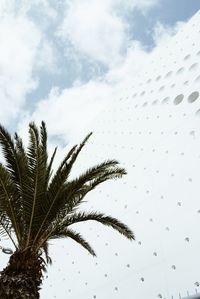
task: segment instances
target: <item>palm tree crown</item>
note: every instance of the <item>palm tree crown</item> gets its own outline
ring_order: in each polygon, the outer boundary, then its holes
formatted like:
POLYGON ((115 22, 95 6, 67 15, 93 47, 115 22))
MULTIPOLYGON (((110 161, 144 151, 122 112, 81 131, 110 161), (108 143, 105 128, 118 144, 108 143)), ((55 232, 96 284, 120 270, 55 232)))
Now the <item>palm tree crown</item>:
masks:
POLYGON ((0 163, 0 236, 7 235, 13 243, 17 251, 22 251, 31 248, 36 252, 41 251, 46 255, 47 263, 52 263, 48 253, 48 241, 52 239, 63 238, 71 238, 82 246, 94 256, 95 252, 86 240, 78 233, 74 231, 71 227, 74 223, 90 220, 97 221, 113 228, 130 240, 134 240, 134 234, 125 224, 114 218, 100 213, 92 212, 88 213, 77 210, 82 202, 87 193, 94 189, 98 185, 110 179, 120 178, 127 173, 124 169, 119 167, 117 160, 107 160, 102 163, 90 168, 78 177, 74 179, 68 179, 73 165, 82 149, 92 133, 88 134, 81 144, 73 146, 55 172, 52 174, 52 166, 56 153, 56 148, 50 159, 48 159, 47 148, 47 133, 44 121, 38 129, 33 122, 29 124, 29 143, 26 149, 24 146, 22 140, 16 133, 13 138, 4 127, 0 125, 0 142, 5 160, 5 163, 0 163))

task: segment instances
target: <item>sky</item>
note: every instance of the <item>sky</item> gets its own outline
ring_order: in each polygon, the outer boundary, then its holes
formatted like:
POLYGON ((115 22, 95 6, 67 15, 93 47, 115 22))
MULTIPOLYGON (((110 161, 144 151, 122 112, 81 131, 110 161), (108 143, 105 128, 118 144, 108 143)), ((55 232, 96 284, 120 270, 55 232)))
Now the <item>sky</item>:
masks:
POLYGON ((46 122, 52 147, 57 144, 63 147, 72 140, 79 139, 82 131, 119 92, 125 81, 133 75, 159 46, 163 41, 175 34, 180 27, 200 9, 200 0, 71 0, 9 0, 0 0, 0 122, 12 132, 18 131, 25 139, 28 122, 35 121, 38 125, 42 119, 46 122))

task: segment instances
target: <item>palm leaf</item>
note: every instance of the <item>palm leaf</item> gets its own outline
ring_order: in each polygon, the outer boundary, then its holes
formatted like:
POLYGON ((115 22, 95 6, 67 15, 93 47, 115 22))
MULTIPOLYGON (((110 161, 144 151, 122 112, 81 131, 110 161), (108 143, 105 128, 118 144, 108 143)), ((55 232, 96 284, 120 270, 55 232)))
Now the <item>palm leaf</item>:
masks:
MULTIPOLYGON (((51 219, 48 223, 50 223, 49 228, 53 226, 57 226, 61 220, 61 219, 65 218, 68 214, 74 212, 83 201, 83 199, 87 193, 93 189, 98 185, 103 182, 110 179, 119 178, 127 172, 122 168, 117 167, 118 162, 115 160, 108 160, 104 162, 93 167, 88 169, 85 173, 78 178, 65 184, 65 188, 61 195, 61 199, 58 201, 59 205, 56 209, 52 210, 51 219)), ((46 228, 43 234, 47 233, 46 232, 46 228)))
POLYGON ((29 171, 30 183, 30 188, 29 197, 26 198, 25 212, 28 218, 29 218, 28 233, 26 244, 28 247, 29 242, 35 235, 37 231, 39 225, 39 221, 41 218, 41 214, 42 210, 41 209, 42 203, 44 199, 46 191, 45 189, 46 175, 46 165, 47 161, 46 144, 45 128, 41 126, 41 138, 42 140, 40 145, 40 138, 38 130, 34 123, 30 123, 29 128, 29 145, 27 154, 28 160, 29 171))
MULTIPOLYGON (((51 225, 56 226, 60 221, 60 219, 63 219, 68 213, 72 213, 78 206, 82 202, 85 195, 99 184, 109 179, 118 178, 126 173, 123 168, 115 167, 119 163, 115 160, 108 160, 91 168, 90 168, 82 175, 77 179, 65 184, 65 188, 58 199, 56 208, 52 209, 51 218, 48 223, 51 225), (90 184, 84 184, 88 182, 90 184)), ((43 233, 45 235, 47 227, 43 233)))
POLYGON ((10 173, 8 172, 4 166, 0 163, 0 208, 1 214, 6 215, 10 220, 15 231, 18 241, 19 242, 21 234, 21 230, 22 228, 20 224, 20 216, 19 211, 20 213, 20 207, 18 206, 17 208, 18 202, 14 201, 19 198, 17 194, 16 196, 16 190, 14 185, 13 184, 10 173))
POLYGON ((91 213, 79 212, 68 217, 62 222, 61 227, 67 227, 73 224, 85 221, 91 220, 96 221, 104 225, 109 226, 116 230, 127 238, 131 240, 134 240, 135 238, 134 234, 129 228, 129 227, 117 219, 110 216, 105 216, 104 214, 98 213, 91 213))
POLYGON ((46 227, 45 226, 46 222, 51 222, 51 219, 55 216, 62 206, 60 202, 60 195, 63 190, 64 190, 65 186, 65 182, 67 179, 71 171, 72 167, 78 156, 81 150, 84 146, 91 135, 93 133, 91 133, 87 135, 83 141, 79 146, 75 145, 69 152, 65 158, 61 163, 57 171, 52 180, 48 189, 48 193, 46 197, 46 199, 44 203, 43 208, 45 215, 45 216, 42 222, 34 240, 34 242, 36 241, 41 232, 45 231, 46 227))
POLYGON ((20 166, 19 164, 17 152, 16 153, 14 142, 11 136, 8 132, 4 127, 0 125, 0 143, 2 147, 4 156, 6 161, 6 166, 11 176, 15 182, 18 187, 21 186, 23 172, 20 171, 20 166))
POLYGON ((20 220, 22 225, 24 229, 22 230, 23 232, 21 238, 20 243, 23 247, 27 233, 27 224, 29 220, 29 216, 27 220, 26 218, 26 214, 24 208, 26 204, 26 200, 30 195, 30 180, 28 164, 28 160, 27 156, 22 140, 18 135, 16 132, 14 136, 15 142, 15 147, 21 174, 21 185, 19 191, 21 206, 20 220))
POLYGON ((114 160, 114 161, 112 161, 105 162, 89 170, 84 174, 77 179, 74 180, 68 183, 68 187, 65 191, 66 201, 64 209, 64 212, 67 214, 71 212, 78 207, 83 200, 87 193, 94 189, 100 184, 108 180, 112 179, 121 178, 124 174, 125 176, 126 172, 124 168, 114 167, 110 167, 112 164, 112 162, 115 164, 114 165, 119 163, 114 160), (105 169, 100 169, 103 168, 105 167, 105 169), (98 174, 98 170, 99 168, 99 172, 98 174), (107 168, 106 166, 107 163, 107 168))
POLYGON ((57 150, 57 146, 54 150, 54 151, 52 155, 49 163, 47 167, 46 176, 46 187, 47 189, 48 185, 50 178, 52 174, 52 167, 54 160, 57 150))
POLYGON ((72 239, 78 243, 88 251, 91 255, 96 256, 96 254, 95 252, 87 241, 78 233, 73 230, 69 229, 65 229, 61 230, 55 230, 51 235, 49 238, 50 239, 65 238, 67 237, 72 239))
MULTIPOLYGON (((24 183, 27 179, 27 174, 24 170, 25 161, 22 152, 18 148, 22 149, 22 142, 16 134, 15 138, 16 142, 16 147, 14 141, 11 136, 8 132, 4 127, 0 125, 0 144, 2 147, 4 156, 6 161, 4 169, 4 175, 7 170, 10 176, 9 180, 13 182, 13 191, 15 188, 12 199, 12 208, 13 214, 12 219, 15 223, 14 227, 16 230, 17 237, 19 242, 22 231, 22 226, 23 219, 21 219, 22 222, 18 221, 21 218, 19 214, 21 213, 22 206, 24 183), (19 228, 21 225, 21 229, 19 228), (14 220, 15 217, 15 222, 14 220)), ((1 164, 1 171, 3 166, 1 164)))
POLYGON ((49 255, 49 245, 47 241, 45 242, 44 242, 41 248, 43 249, 45 255, 46 261, 46 263, 52 265, 52 260, 50 256, 49 255))

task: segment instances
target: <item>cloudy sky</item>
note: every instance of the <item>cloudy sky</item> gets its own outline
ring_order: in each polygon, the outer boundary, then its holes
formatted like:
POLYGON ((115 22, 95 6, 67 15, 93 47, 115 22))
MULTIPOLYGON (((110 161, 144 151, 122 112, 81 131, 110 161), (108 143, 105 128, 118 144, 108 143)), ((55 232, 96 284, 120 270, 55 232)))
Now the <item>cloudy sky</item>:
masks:
POLYGON ((0 122, 12 131, 20 131, 22 136, 27 128, 27 123, 32 120, 39 122, 44 119, 47 124, 52 143, 59 143, 62 147, 78 135, 82 129, 87 126, 111 99, 115 97, 123 83, 134 74, 159 46, 162 41, 174 35, 181 26, 200 9, 200 0, 77 0, 0 0, 0 122))

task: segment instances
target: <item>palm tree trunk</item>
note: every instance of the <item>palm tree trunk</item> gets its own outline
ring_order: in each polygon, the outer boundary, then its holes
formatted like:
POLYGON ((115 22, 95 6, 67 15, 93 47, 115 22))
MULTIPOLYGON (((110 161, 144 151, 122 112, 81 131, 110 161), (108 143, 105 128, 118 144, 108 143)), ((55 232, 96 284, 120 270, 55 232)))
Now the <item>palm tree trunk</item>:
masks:
POLYGON ((0 299, 39 299, 39 294, 40 287, 42 280, 42 271, 45 270, 44 261, 41 256, 35 253, 31 249, 24 251, 17 251, 11 256, 7 267, 3 269, 0 273, 0 299))

